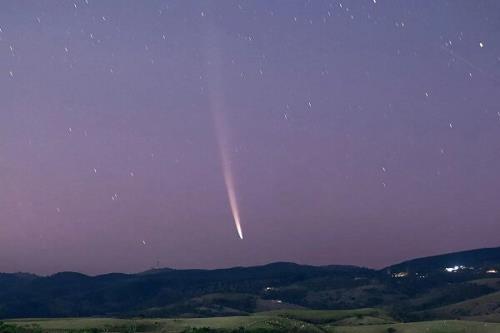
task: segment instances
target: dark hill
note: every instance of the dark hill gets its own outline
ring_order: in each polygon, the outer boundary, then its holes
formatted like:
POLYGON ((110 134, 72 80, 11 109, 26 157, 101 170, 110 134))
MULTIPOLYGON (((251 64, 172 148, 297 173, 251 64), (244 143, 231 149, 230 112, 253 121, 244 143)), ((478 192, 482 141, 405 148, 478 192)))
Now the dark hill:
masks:
MULTIPOLYGON (((492 278, 500 278, 496 273, 486 271, 500 268, 500 248, 493 248, 459 252, 407 261, 379 271, 353 266, 313 266, 282 262, 258 266, 208 270, 194 269, 155 269, 136 274, 115 273, 93 276, 72 272, 63 272, 44 277, 28 274, 0 274, 0 318, 29 317, 123 316, 153 316, 157 317, 243 315, 268 309, 308 308, 313 309, 350 309, 368 307, 381 307, 389 310, 399 318, 408 319, 414 314, 420 316, 433 315, 440 312, 426 311, 439 307, 443 308, 472 299, 490 299, 481 297, 494 293, 499 289, 492 278), (456 266, 467 267, 453 272, 446 272, 443 268, 456 266), (400 276, 393 273, 407 272, 400 276)), ((480 315, 490 315, 485 309, 480 315)))
POLYGON ((461 267, 486 270, 495 267, 497 267, 500 262, 500 247, 494 248, 486 248, 445 254, 414 259, 387 267, 386 270, 393 272, 399 272, 406 271, 410 273, 428 273, 440 271, 440 272, 444 271, 447 267, 451 268, 456 266, 461 267))
MULTIPOLYGON (((376 273, 372 270, 350 266, 328 266, 322 267, 299 265, 291 263, 276 263, 267 265, 252 267, 240 267, 211 270, 189 270, 159 269, 137 274, 111 274, 92 276, 71 272, 58 273, 48 277, 28 276, 16 274, 0 274, 0 318, 17 317, 54 317, 104 315, 139 315, 151 308, 166 309, 162 314, 178 313, 180 310, 196 314, 197 310, 188 305, 190 299, 209 294, 224 293, 244 294, 253 295, 250 300, 253 304, 248 304, 249 300, 245 299, 244 309, 248 310, 254 308, 257 300, 261 298, 262 294, 266 287, 280 288, 317 279, 326 279, 335 280, 338 286, 348 286, 356 276, 370 276, 376 273)), ((238 308, 237 303, 231 306, 238 308)))

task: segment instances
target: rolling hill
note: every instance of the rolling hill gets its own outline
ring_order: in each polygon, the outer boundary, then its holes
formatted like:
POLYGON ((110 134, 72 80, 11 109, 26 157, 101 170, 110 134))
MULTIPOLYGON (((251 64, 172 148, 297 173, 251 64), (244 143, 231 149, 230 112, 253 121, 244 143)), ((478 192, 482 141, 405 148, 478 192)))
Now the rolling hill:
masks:
POLYGON ((402 272, 427 274, 432 273, 441 272, 446 268, 464 267, 461 269, 476 271, 481 270, 486 271, 490 269, 500 268, 500 247, 494 248, 486 248, 445 254, 408 260, 398 264, 387 267, 386 270, 393 272, 402 272))
POLYGON ((365 308, 376 308, 384 311, 397 320, 421 320, 447 318, 480 318, 491 321, 498 321, 498 305, 500 286, 500 274, 496 273, 500 263, 500 248, 490 248, 448 254, 411 260, 379 270, 350 266, 312 266, 289 263, 276 263, 253 267, 240 267, 211 270, 193 270, 157 269, 135 274, 123 274, 117 273, 93 276, 72 272, 63 272, 48 276, 19 273, 13 274, 0 274, 0 318, 109 316, 120 317, 174 317, 178 318, 199 317, 245 316, 264 311, 341 310, 365 308))

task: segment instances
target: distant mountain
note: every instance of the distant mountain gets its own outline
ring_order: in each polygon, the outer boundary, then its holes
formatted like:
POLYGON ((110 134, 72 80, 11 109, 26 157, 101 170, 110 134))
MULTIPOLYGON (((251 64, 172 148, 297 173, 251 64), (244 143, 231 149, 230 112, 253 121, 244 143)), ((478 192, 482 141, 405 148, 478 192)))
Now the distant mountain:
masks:
MULTIPOLYGON (((447 314, 451 319, 459 309, 462 317, 467 317, 471 302, 466 301, 477 299, 483 304, 491 304, 500 288, 495 279, 500 280, 497 270, 500 266, 500 248, 467 251, 411 260, 378 271, 354 266, 312 266, 281 262, 261 266, 206 270, 197 269, 179 270, 166 268, 149 270, 138 274, 126 274, 116 273, 93 276, 72 272, 63 272, 44 277, 28 274, 0 274, 0 318, 31 317, 117 316, 174 317, 197 317, 233 315, 245 315, 260 311, 283 309, 348 309, 376 307, 389 311, 398 318, 430 318, 442 315, 446 310, 432 311, 432 309, 450 309, 447 314)), ((474 315, 493 316, 486 305, 474 315)))
POLYGON ((461 270, 473 269, 474 271, 481 270, 486 270, 493 269, 499 266, 500 260, 500 247, 494 248, 487 248, 472 250, 451 253, 414 259, 387 267, 386 270, 393 272, 428 273, 440 271, 441 272, 446 270, 446 268, 457 270, 463 269, 461 270))
MULTIPOLYGON (((50 317, 108 315, 137 315, 153 312, 165 315, 185 313, 196 315, 199 309, 195 309, 189 300, 210 294, 239 294, 252 295, 251 304, 233 305, 229 312, 247 312, 254 309, 255 305, 267 288, 279 288, 296 284, 306 281, 319 281, 327 278, 350 286, 356 276, 368 276, 375 273, 372 270, 350 266, 331 266, 319 267, 299 265, 292 263, 276 263, 262 266, 207 270, 192 269, 188 270, 158 269, 136 274, 111 274, 92 276, 71 272, 64 272, 45 277, 41 277, 30 275, 0 274, 0 317, 50 317)), ((214 307, 213 311, 218 313, 226 311, 217 304, 201 304, 200 307, 214 307)), ((269 293, 275 289, 267 289, 269 293)), ((219 296, 218 301, 224 302, 219 296)))

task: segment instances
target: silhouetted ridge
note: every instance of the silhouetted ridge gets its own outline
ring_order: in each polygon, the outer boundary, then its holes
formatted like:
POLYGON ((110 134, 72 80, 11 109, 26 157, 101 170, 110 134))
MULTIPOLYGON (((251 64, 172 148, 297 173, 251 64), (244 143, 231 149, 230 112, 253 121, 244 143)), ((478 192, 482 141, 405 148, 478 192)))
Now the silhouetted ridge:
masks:
POLYGON ((494 281, 500 267, 500 247, 459 252, 411 260, 379 270, 343 265, 316 266, 304 265, 287 262, 277 262, 259 266, 216 269, 154 269, 135 274, 114 273, 92 276, 74 272, 62 272, 42 277, 27 273, 0 274, 0 318, 29 317, 126 316, 164 317, 245 315, 255 312, 273 309, 287 309, 299 307, 314 309, 349 309, 373 307, 391 308, 398 318, 428 318, 421 311, 480 297, 500 291, 494 281), (488 277, 486 285, 474 282, 488 277))
POLYGON ((486 268, 492 265, 498 264, 500 261, 500 247, 496 247, 494 248, 488 248, 469 250, 432 256, 413 259, 384 268, 393 271, 403 271, 427 273, 433 271, 441 271, 448 267, 462 266, 470 268, 486 268))

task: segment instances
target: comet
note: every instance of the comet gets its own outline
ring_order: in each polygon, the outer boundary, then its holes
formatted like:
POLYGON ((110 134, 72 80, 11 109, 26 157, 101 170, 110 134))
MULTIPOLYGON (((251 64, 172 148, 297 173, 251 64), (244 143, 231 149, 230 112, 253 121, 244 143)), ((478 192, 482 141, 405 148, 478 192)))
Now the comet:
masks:
POLYGON ((213 25, 209 24, 206 31, 203 50, 205 54, 207 77, 208 98, 213 120, 223 177, 230 208, 239 238, 243 240, 243 234, 233 172, 230 156, 229 131, 223 110, 226 110, 224 94, 221 75, 221 50, 218 36, 213 25))
POLYGON ((214 111, 214 120, 216 131, 217 142, 220 155, 223 176, 230 207, 237 232, 240 239, 243 239, 243 234, 240 220, 240 216, 237 197, 236 194, 234 180, 230 158, 229 158, 227 141, 225 124, 225 120, 220 112, 214 111))

